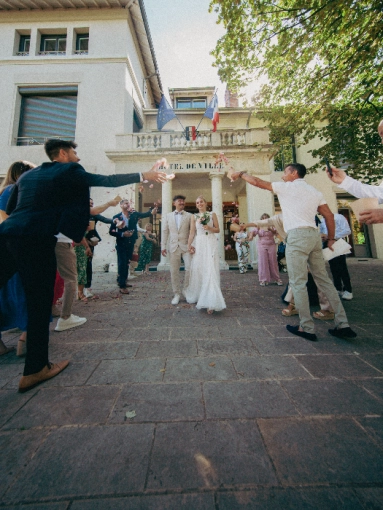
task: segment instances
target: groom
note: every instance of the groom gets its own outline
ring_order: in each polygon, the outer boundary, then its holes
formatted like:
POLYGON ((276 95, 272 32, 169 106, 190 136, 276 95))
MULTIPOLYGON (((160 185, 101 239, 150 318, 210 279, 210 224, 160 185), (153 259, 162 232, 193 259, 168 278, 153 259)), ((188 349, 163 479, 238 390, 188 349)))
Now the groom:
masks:
POLYGON ((171 302, 174 306, 178 304, 181 296, 180 276, 179 271, 182 257, 184 262, 185 268, 184 288, 188 287, 190 272, 191 255, 188 251, 188 240, 190 229, 190 224, 192 215, 184 210, 185 206, 185 196, 177 195, 173 199, 173 204, 176 210, 167 214, 163 220, 161 251, 163 256, 167 256, 167 245, 169 241, 169 252, 171 279, 174 296, 171 302))

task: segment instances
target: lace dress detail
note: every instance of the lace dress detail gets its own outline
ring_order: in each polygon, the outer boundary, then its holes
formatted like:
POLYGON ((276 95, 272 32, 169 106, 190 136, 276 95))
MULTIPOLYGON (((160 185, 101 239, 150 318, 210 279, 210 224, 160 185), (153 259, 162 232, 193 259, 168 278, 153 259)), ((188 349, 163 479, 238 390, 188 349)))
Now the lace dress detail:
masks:
MULTIPOLYGON (((218 240, 215 234, 210 232, 206 233, 202 225, 196 220, 196 236, 194 241, 195 249, 195 253, 192 258, 189 285, 184 292, 185 297, 188 303, 196 303, 196 308, 201 309, 206 308, 211 310, 218 311, 225 309, 226 305, 220 287, 219 255, 218 244, 218 240)), ((211 216, 208 225, 212 227, 213 223, 211 216)))

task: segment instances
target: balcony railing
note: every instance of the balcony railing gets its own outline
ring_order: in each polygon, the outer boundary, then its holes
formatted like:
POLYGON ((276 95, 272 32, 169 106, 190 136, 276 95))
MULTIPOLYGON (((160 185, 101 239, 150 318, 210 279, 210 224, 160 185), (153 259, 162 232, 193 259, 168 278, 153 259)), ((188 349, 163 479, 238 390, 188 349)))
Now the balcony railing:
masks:
POLYGON ((18 51, 17 53, 16 51, 16 56, 29 56, 29 50, 28 52, 24 51, 18 51))
POLYGON ((211 131, 200 131, 197 135, 194 141, 191 136, 187 141, 184 132, 144 132, 120 135, 117 135, 117 150, 125 150, 152 151, 164 149, 187 149, 194 150, 220 147, 224 148, 229 147, 233 148, 237 147, 267 145, 270 144, 268 129, 234 129, 223 131, 218 131, 214 133, 211 131))
POLYGON ((88 50, 75 50, 75 54, 78 55, 88 55, 89 51, 88 53, 88 50))

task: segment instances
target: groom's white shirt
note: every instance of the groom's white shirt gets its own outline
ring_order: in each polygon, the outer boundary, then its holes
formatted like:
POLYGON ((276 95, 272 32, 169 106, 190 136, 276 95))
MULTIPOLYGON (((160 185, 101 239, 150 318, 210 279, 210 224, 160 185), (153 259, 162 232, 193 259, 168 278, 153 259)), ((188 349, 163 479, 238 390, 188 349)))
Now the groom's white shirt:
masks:
POLYGON ((175 252, 179 247, 182 252, 187 252, 188 239, 190 231, 191 214, 185 211, 181 211, 181 214, 176 214, 176 210, 171 213, 168 213, 164 218, 162 229, 161 250, 168 249, 170 253, 175 252))

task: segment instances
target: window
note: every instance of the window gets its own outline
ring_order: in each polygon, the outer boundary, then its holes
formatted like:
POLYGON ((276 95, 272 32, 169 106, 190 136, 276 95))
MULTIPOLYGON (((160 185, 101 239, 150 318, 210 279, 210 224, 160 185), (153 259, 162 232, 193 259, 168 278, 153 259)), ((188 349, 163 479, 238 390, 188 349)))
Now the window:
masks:
POLYGON ((89 46, 89 33, 85 34, 77 34, 76 41, 76 49, 75 53, 78 54, 88 54, 89 46))
POLYGON ((75 137, 77 106, 77 86, 63 86, 61 87, 20 87, 19 92, 21 96, 21 110, 17 141, 17 145, 43 144, 46 138, 56 137, 66 139, 73 140, 75 137))
POLYGON ((20 38, 19 46, 18 50, 17 55, 29 55, 30 47, 30 35, 21 35, 20 38))
POLYGON ((176 101, 176 108, 178 109, 182 108, 185 109, 206 108, 206 98, 177 98, 176 101))
POLYGON ((66 34, 60 34, 58 35, 41 35, 41 39, 40 50, 39 55, 53 54, 66 54, 66 34))

